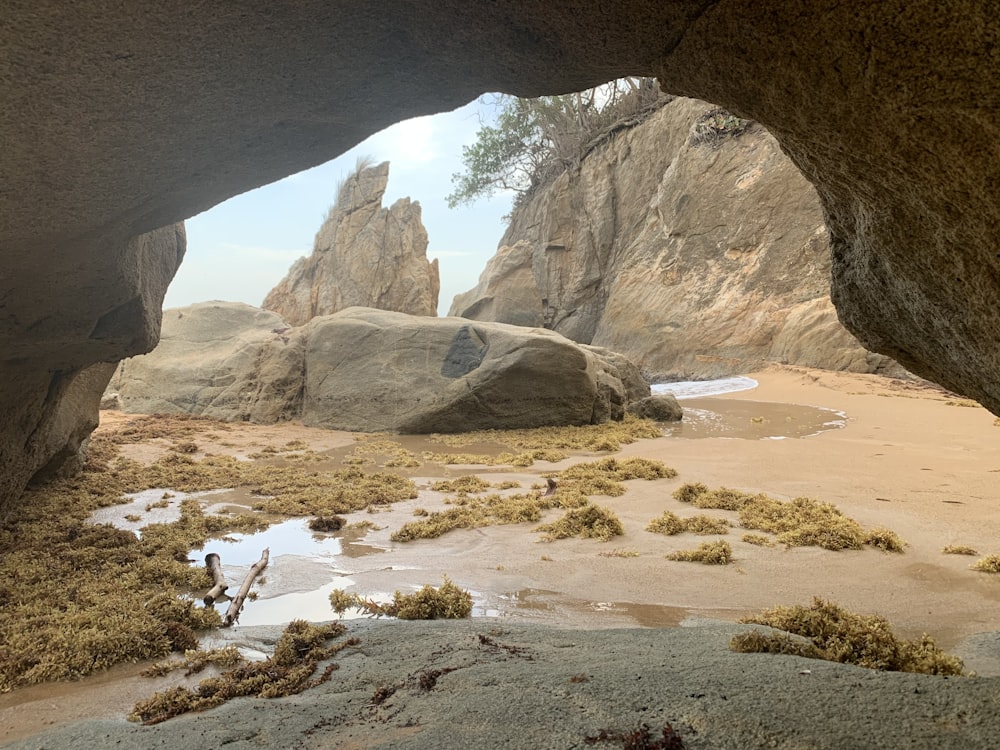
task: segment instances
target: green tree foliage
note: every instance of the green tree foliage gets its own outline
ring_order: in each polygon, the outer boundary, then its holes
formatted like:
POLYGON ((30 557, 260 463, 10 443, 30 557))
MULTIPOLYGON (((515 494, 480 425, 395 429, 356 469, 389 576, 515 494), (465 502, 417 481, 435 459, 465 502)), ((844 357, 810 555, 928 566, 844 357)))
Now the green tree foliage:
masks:
POLYGON ((581 92, 528 99, 498 95, 496 121, 479 129, 475 144, 463 147, 464 172, 453 174, 454 191, 447 198, 450 207, 471 203, 482 197, 490 197, 498 191, 512 191, 516 193, 515 205, 538 185, 545 184, 566 169, 579 163, 594 146, 620 127, 628 127, 640 122, 669 98, 661 94, 653 78, 625 78, 581 92))

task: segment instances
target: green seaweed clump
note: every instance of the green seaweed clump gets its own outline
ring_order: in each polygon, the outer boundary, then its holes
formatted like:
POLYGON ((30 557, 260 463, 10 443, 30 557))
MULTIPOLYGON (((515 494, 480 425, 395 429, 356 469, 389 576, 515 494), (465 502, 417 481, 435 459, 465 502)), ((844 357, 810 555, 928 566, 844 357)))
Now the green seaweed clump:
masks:
POLYGON ((650 521, 646 527, 646 531, 668 535, 675 535, 680 533, 687 532, 703 535, 726 534, 730 527, 728 521, 704 515, 699 515, 683 519, 669 511, 665 511, 662 515, 650 521))
MULTIPOLYGON (((607 458, 596 461, 577 464, 558 473, 555 493, 546 495, 539 492, 525 494, 472 496, 463 493, 444 502, 457 506, 441 511, 433 512, 417 521, 408 522, 390 536, 393 541, 405 542, 423 538, 436 538, 449 531, 460 528, 474 528, 499 524, 513 524, 540 521, 542 511, 554 508, 583 508, 589 505, 588 494, 602 494, 616 496, 623 495, 627 488, 620 482, 631 479, 651 480, 675 476, 676 472, 661 462, 638 458, 624 459, 607 458)), ((484 481, 475 476, 472 480, 456 479, 443 486, 453 488, 490 486, 484 481)), ((620 535, 622 530, 612 533, 609 527, 596 532, 599 538, 604 538, 605 534, 620 535)))
POLYGON ((374 617, 393 617, 404 620, 464 619, 470 617, 472 608, 472 598, 470 593, 460 588, 445 575, 443 584, 436 589, 430 585, 426 585, 412 594, 403 594, 398 591, 394 592, 393 601, 387 604, 383 604, 337 589, 330 593, 331 606, 337 614, 341 614, 348 609, 357 608, 374 617))
POLYGON ((757 546, 771 547, 775 545, 770 538, 764 535, 748 533, 743 535, 741 538, 743 542, 757 546))
POLYGON ((763 496, 744 492, 724 487, 712 490, 702 483, 688 483, 675 490, 673 494, 674 498, 682 502, 692 503, 698 508, 738 511, 752 501, 763 496))
POLYGON ((886 552, 903 553, 906 545, 895 532, 883 527, 877 527, 866 532, 863 541, 864 544, 881 549, 886 552))
POLYGON ((977 571, 989 573, 1000 573, 1000 555, 988 555, 980 559, 970 567, 977 571))
POLYGON ((758 630, 754 630, 736 634, 731 638, 729 646, 732 651, 739 653, 757 653, 780 654, 799 656, 807 658, 824 659, 824 653, 811 642, 794 639, 789 633, 764 633, 758 630))
POLYGON ((786 503, 763 494, 753 494, 723 487, 712 491, 702 484, 686 484, 674 491, 674 497, 684 502, 689 502, 700 508, 737 511, 743 528, 768 532, 776 535, 776 541, 789 547, 816 546, 829 550, 860 550, 865 544, 892 552, 902 552, 906 544, 891 530, 879 527, 866 532, 857 521, 846 516, 831 504, 803 496, 786 503))
POLYGON ((331 663, 318 678, 313 677, 320 663, 331 658, 341 650, 360 643, 359 639, 349 639, 328 647, 326 642, 346 633, 345 627, 338 623, 319 625, 293 619, 286 628, 276 644, 274 654, 263 661, 239 664, 216 677, 205 679, 193 690, 185 687, 175 687, 136 703, 129 716, 130 720, 152 725, 184 713, 216 707, 235 697, 251 696, 273 698, 296 694, 327 681, 338 664, 331 663))
POLYGON ((664 478, 672 478, 678 475, 676 471, 659 461, 636 457, 623 459, 609 457, 596 461, 577 464, 559 472, 559 490, 580 492, 585 495, 599 494, 613 497, 623 495, 627 489, 621 482, 634 479, 643 479, 649 481, 664 478))
POLYGON ((715 518, 705 515, 697 515, 686 519, 684 523, 686 531, 699 535, 706 535, 727 534, 730 528, 729 522, 724 519, 715 518))
POLYGON ((381 465, 386 468, 412 468, 420 466, 421 462, 414 453, 406 449, 398 442, 387 438, 380 434, 363 434, 359 433, 354 436, 356 444, 351 454, 342 462, 349 465, 377 463, 375 456, 382 457, 381 465))
POLYGON ((622 421, 580 426, 558 426, 505 430, 485 430, 459 434, 433 435, 435 441, 452 446, 460 446, 478 443, 493 443, 521 450, 618 450, 622 444, 627 444, 643 439, 663 437, 662 430, 653 422, 626 413, 622 421))
POLYGON ((646 531, 670 536, 682 533, 686 530, 686 526, 685 521, 670 511, 664 511, 662 515, 650 521, 645 528, 646 531))
POLYGON ((969 546, 959 545, 947 545, 942 550, 942 554, 949 554, 973 556, 980 554, 975 548, 969 546))
POLYGON ((468 493, 477 493, 482 492, 490 488, 490 483, 478 476, 470 474, 453 479, 439 481, 432 484, 431 489, 437 492, 468 493))
POLYGON ((666 556, 668 560, 680 561, 697 562, 708 565, 725 565, 731 563, 733 558, 731 546, 725 540, 719 540, 715 542, 707 542, 700 544, 696 550, 683 550, 672 553, 666 556))
MULTIPOLYGON (((964 666, 960 658, 947 654, 937 647, 931 637, 925 634, 918 640, 900 640, 893 634, 889 622, 881 616, 856 614, 816 597, 811 606, 776 607, 741 621, 768 626, 810 639, 818 651, 818 658, 830 661, 853 664, 871 669, 941 675, 962 675, 964 666)), ((744 637, 736 644, 745 651, 749 641, 744 637)), ((782 636, 763 636, 769 640, 782 636)))
POLYGON ((691 503, 696 499, 709 492, 709 488, 705 485, 701 483, 687 483, 682 485, 673 492, 673 497, 680 502, 691 503))
POLYGON ((489 524, 487 517, 480 509, 461 506, 432 513, 418 521, 408 522, 389 536, 393 542, 407 542, 419 539, 429 539, 436 538, 450 531, 461 528, 474 528, 489 524))
POLYGON ((624 529, 618 517, 609 509, 591 504, 569 510, 564 516, 557 521, 539 526, 536 531, 545 532, 544 541, 551 541, 570 537, 593 538, 603 541, 609 541, 612 537, 624 535, 624 529))
POLYGON ((147 677, 160 677, 181 669, 185 670, 185 677, 203 671, 208 665, 215 665, 222 668, 231 668, 245 660, 236 646, 228 646, 223 648, 206 650, 192 649, 185 651, 184 658, 166 661, 157 662, 141 671, 141 675, 147 677))
POLYGON ((326 533, 338 531, 342 529, 346 523, 346 519, 340 516, 333 515, 331 516, 324 516, 320 515, 309 520, 308 525, 309 529, 313 531, 326 533))

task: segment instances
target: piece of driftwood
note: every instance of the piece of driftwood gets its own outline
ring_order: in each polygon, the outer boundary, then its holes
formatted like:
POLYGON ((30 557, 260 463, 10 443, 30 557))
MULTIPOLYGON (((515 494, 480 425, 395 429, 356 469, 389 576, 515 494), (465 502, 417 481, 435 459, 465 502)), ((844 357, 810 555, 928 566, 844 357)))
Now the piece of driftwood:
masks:
POLYGON ((220 556, 215 553, 209 553, 205 559, 206 567, 214 583, 213 587, 207 592, 204 598, 204 605, 210 606, 225 593, 228 588, 221 567, 221 563, 220 556))
POLYGON ((231 603, 223 619, 224 626, 231 626, 238 619, 241 608, 255 578, 266 568, 269 558, 269 549, 265 548, 259 561, 251 566, 250 570, 241 585, 238 593, 231 603))

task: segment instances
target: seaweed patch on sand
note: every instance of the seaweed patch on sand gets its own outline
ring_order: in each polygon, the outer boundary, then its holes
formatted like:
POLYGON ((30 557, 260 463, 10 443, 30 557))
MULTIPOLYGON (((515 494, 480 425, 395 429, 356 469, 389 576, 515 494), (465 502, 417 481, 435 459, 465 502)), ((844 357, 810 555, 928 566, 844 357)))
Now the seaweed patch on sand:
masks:
POLYGON ((891 530, 879 526, 866 532, 857 521, 846 516, 832 504, 805 497, 799 497, 787 502, 776 499, 762 493, 753 494, 723 487, 712 491, 703 484, 684 484, 673 493, 675 499, 701 508, 734 511, 738 513, 740 525, 745 529, 767 532, 776 535, 776 541, 789 547, 817 546, 829 550, 860 550, 866 545, 878 548, 888 552, 903 552, 906 544, 891 530))
MULTIPOLYGON (((486 480, 463 478, 435 485, 459 490, 460 494, 444 501, 454 507, 429 513, 418 520, 405 524, 391 535, 392 541, 401 542, 438 537, 454 529, 540 521, 542 511, 558 508, 584 510, 589 504, 589 495, 621 496, 627 490, 622 482, 632 479, 652 480, 676 476, 676 471, 660 462, 642 458, 618 459, 610 457, 575 465, 555 474, 556 488, 552 494, 531 493, 479 495, 471 488, 487 486, 486 480)), ((547 532, 550 538, 562 538, 584 534, 604 539, 623 533, 620 522, 609 518, 598 525, 594 510, 565 517, 553 527, 539 527, 539 531, 547 532), (594 525, 586 523, 588 519, 601 527, 599 532, 594 525), (570 535, 568 524, 577 529, 570 535), (585 531, 592 526, 592 532, 585 531)))
POLYGON ((566 459, 569 450, 602 452, 619 450, 621 446, 638 440, 663 437, 663 432, 654 422, 626 414, 622 421, 593 425, 550 427, 508 430, 487 430, 465 433, 430 436, 433 441, 452 447, 461 447, 476 444, 491 444, 514 450, 502 452, 498 455, 463 453, 424 453, 425 460, 449 464, 493 465, 506 464, 524 467, 532 465, 536 459, 554 462, 566 459))
POLYGON ((888 621, 881 616, 856 614, 816 597, 811 606, 781 606, 766 610, 757 615, 740 621, 767 626, 809 639, 813 648, 802 644, 791 646, 787 634, 772 635, 755 632, 739 634, 732 638, 730 648, 737 652, 793 653, 797 655, 856 665, 872 669, 940 675, 962 675, 964 667, 961 658, 944 653, 926 633, 918 640, 901 640, 895 636, 888 621))
POLYGON ((728 542, 721 539, 714 542, 703 542, 695 550, 683 550, 674 552, 666 556, 666 559, 675 561, 696 562, 707 565, 729 565, 733 559, 732 550, 728 542))
POLYGON ((171 523, 148 523, 140 533, 87 522, 95 509, 128 502, 125 494, 166 487, 183 493, 245 486, 260 496, 256 509, 285 515, 332 515, 417 496, 413 482, 390 474, 366 473, 354 468, 331 472, 316 471, 305 463, 278 467, 212 455, 196 461, 191 455, 169 451, 149 466, 119 455, 120 445, 152 439, 185 440, 205 430, 231 430, 231 426, 208 419, 173 417, 140 417, 111 429, 98 430, 92 438, 83 472, 31 488, 0 527, 0 642, 0 692, 44 681, 79 678, 122 662, 153 658, 197 647, 196 632, 221 625, 217 611, 198 605, 187 593, 212 586, 203 567, 190 565, 187 556, 210 540, 236 531, 249 532, 265 529, 273 520, 258 513, 206 514, 197 499, 182 499, 179 518, 171 523))
POLYGON ((330 602, 334 611, 340 616, 349 609, 355 608, 373 617, 392 617, 404 620, 464 619, 470 617, 473 603, 471 593, 460 588, 445 575, 442 585, 436 589, 428 584, 414 593, 406 594, 396 591, 391 602, 383 604, 337 588, 330 593, 330 602))
POLYGON ((175 687, 138 702, 129 716, 130 720, 149 725, 159 723, 180 714, 216 707, 235 697, 250 696, 273 698, 296 694, 329 680, 332 673, 339 666, 336 662, 330 663, 318 677, 313 677, 321 661, 327 661, 344 649, 359 644, 360 640, 351 638, 327 647, 326 642, 332 640, 347 632, 339 622, 319 625, 294 619, 285 629, 275 646, 273 655, 262 661, 238 664, 218 676, 205 679, 193 690, 185 687, 175 687))

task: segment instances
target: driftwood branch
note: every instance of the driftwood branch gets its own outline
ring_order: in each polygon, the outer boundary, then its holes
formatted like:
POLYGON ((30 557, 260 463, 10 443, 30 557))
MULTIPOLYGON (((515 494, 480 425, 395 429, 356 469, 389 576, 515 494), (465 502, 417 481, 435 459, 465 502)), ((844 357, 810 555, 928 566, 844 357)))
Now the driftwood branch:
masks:
POLYGON ((224 626, 231 626, 238 619, 241 608, 255 578, 266 568, 269 558, 269 549, 265 548, 259 561, 252 565, 236 596, 232 601, 224 617, 224 626))
POLYGON ((215 553, 211 553, 206 556, 205 560, 206 568, 213 579, 214 585, 206 594, 204 598, 204 602, 206 606, 210 606, 220 597, 224 594, 228 587, 221 569, 221 561, 219 555, 215 553))

